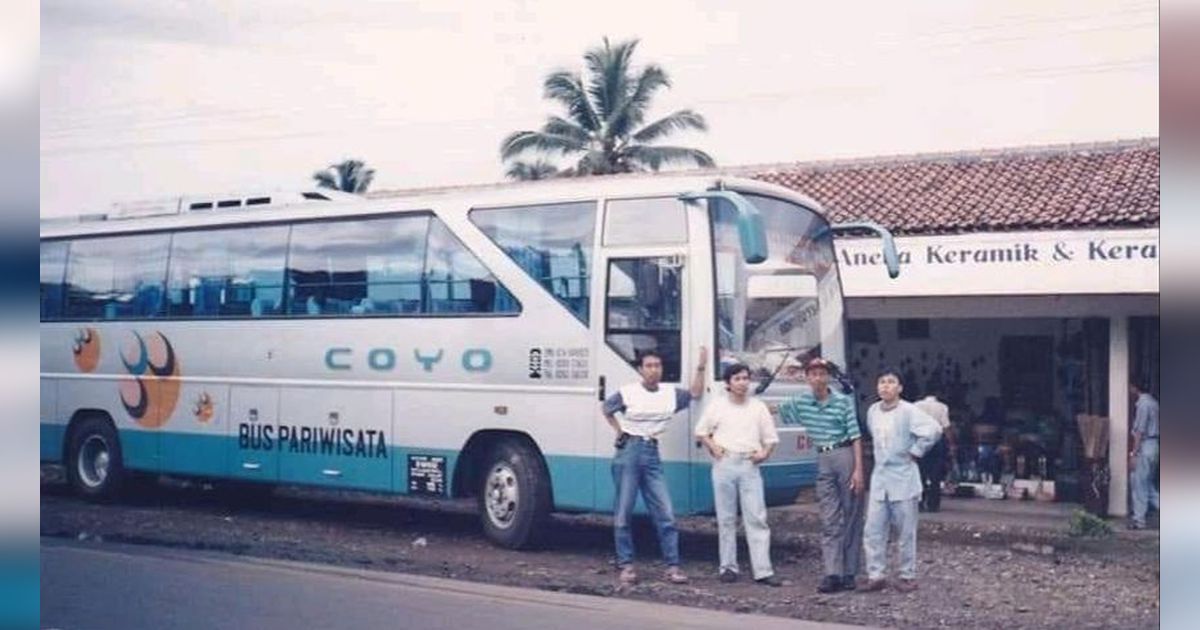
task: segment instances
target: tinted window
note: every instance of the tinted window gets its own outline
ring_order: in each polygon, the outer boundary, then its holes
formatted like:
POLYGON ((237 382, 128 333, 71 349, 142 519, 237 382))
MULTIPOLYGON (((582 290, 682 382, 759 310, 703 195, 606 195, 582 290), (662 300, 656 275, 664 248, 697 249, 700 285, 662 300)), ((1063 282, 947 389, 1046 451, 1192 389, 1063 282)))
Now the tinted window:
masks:
POLYGON ((65 293, 64 278, 68 245, 67 241, 41 242, 40 251, 40 314, 42 320, 62 318, 63 313, 65 293))
POLYGON ((586 325, 589 320, 589 293, 595 218, 595 202, 578 203, 497 209, 475 210, 471 211, 471 220, 529 275, 548 291, 576 317, 586 325))
POLYGON ((283 279, 289 227, 285 226, 225 229, 213 231, 191 231, 178 233, 173 238, 168 285, 168 315, 176 317, 236 317, 276 315, 282 313, 283 279))
POLYGON ((484 267, 482 263, 458 240, 440 220, 435 218, 431 220, 426 259, 426 275, 428 286, 428 313, 512 313, 520 310, 515 300, 484 267))
POLYGON ((519 312, 519 305, 447 229, 440 220, 427 214, 393 218, 300 224, 293 227, 288 270, 289 313, 303 316, 375 316, 436 313, 500 313, 519 312))
POLYGON ((167 255, 170 238, 167 234, 143 235, 82 239, 72 242, 67 268, 67 293, 66 316, 72 318, 95 319, 121 319, 154 317, 162 315, 167 255))

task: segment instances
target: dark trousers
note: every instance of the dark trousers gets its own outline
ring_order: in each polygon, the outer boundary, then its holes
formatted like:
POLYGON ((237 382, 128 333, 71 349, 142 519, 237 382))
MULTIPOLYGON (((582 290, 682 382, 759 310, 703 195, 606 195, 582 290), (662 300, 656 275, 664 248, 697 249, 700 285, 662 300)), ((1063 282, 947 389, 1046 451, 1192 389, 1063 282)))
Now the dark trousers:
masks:
POLYGON ((947 448, 945 438, 940 438, 919 461, 919 466, 923 489, 921 505, 928 511, 935 512, 940 509, 941 487, 945 474, 946 466, 947 448))

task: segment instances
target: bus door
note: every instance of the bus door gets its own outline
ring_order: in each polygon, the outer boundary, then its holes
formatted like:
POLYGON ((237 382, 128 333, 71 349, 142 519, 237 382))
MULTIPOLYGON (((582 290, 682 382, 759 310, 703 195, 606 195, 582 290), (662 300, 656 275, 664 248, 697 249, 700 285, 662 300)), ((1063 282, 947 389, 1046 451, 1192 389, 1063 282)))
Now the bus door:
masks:
MULTIPOLYGON (((593 354, 597 371, 598 398, 594 425, 596 450, 594 465, 597 511, 613 511, 615 490, 611 472, 614 434, 600 411, 600 399, 613 395, 623 386, 641 380, 632 364, 641 352, 653 349, 663 356, 664 372, 661 386, 687 388, 695 367, 697 342, 688 315, 692 311, 688 248, 687 207, 674 197, 609 200, 604 204, 600 245, 597 249, 593 294, 603 298, 593 301, 593 354)), ((690 512, 690 472, 691 426, 690 409, 677 414, 660 437, 659 450, 666 480, 677 514, 690 512)), ((644 513, 646 508, 640 499, 636 511, 644 513)))

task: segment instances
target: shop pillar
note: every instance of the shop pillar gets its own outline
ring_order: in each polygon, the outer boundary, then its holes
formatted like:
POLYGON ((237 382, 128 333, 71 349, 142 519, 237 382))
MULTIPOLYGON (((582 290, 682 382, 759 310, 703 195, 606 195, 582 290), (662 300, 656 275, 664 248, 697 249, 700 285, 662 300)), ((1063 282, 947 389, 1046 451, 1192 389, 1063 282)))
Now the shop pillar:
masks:
POLYGON ((1128 475, 1129 385, 1130 371, 1129 342, 1129 318, 1125 316, 1110 317, 1109 370, 1109 458, 1110 476, 1108 512, 1112 516, 1124 516, 1128 514, 1128 475))

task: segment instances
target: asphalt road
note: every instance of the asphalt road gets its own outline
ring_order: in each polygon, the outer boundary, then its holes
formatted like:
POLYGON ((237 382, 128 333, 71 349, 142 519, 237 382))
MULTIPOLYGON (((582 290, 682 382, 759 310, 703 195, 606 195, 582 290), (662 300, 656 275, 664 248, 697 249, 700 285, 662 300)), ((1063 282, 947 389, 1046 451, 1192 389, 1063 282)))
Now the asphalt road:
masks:
POLYGON ((72 542, 43 538, 41 552, 41 624, 43 628, 99 630, 145 628, 218 630, 224 628, 253 628, 263 630, 306 628, 472 628, 532 630, 569 627, 622 630, 666 627, 688 629, 752 627, 756 630, 841 628, 845 626, 648 603, 629 600, 516 588, 434 578, 140 546, 72 542))

